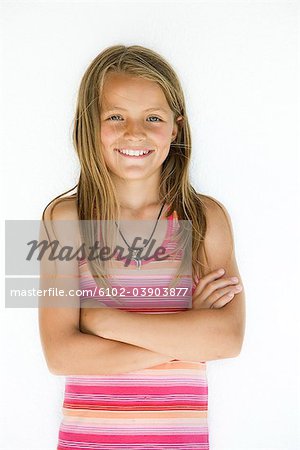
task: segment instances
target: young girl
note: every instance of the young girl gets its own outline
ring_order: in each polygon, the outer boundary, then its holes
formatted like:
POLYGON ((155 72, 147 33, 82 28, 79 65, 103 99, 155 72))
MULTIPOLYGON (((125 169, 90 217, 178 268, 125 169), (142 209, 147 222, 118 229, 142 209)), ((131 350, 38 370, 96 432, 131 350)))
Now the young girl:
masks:
POLYGON ((127 294, 116 304, 113 295, 101 296, 95 288, 98 284, 86 257, 64 261, 41 261, 41 283, 43 288, 59 284, 64 277, 64 288, 81 289, 76 296, 68 295, 69 305, 39 308, 39 322, 42 345, 49 370, 54 374, 66 376, 63 412, 58 439, 58 450, 84 449, 103 450, 124 449, 171 450, 209 449, 206 361, 237 356, 240 352, 243 340, 245 323, 245 299, 241 279, 235 258, 232 227, 229 215, 224 206, 214 198, 196 192, 189 182, 189 165, 191 157, 191 136, 182 89, 174 70, 165 59, 153 51, 138 45, 127 47, 118 44, 102 51, 92 62, 84 74, 79 91, 73 137, 81 168, 76 194, 63 197, 68 191, 49 203, 43 213, 42 224, 53 222, 61 245, 78 246, 78 228, 57 226, 60 221, 75 224, 91 220, 111 221, 117 225, 117 243, 130 251, 135 235, 134 224, 152 221, 139 232, 148 246, 150 234, 167 248, 172 227, 181 220, 191 224, 192 244, 190 255, 193 285, 191 305, 184 296, 179 300, 167 290, 171 261, 154 258, 143 260, 136 253, 126 268, 122 262, 114 259, 112 265, 120 275, 112 276, 112 285, 125 288, 126 294, 131 289, 139 289, 137 296, 127 294), (156 297, 143 295, 149 287, 159 289, 156 297), (161 235, 155 230, 155 226, 160 225, 161 235), (83 293, 87 287, 92 294, 83 293))

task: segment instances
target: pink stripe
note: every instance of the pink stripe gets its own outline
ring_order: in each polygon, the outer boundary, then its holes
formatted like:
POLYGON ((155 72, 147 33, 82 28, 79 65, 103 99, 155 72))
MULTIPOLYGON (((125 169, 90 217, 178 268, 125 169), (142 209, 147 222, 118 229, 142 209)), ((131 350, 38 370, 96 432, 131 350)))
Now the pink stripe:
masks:
MULTIPOLYGON (((192 363, 185 360, 177 363, 160 365, 129 373, 122 373, 113 375, 85 376, 70 376, 66 378, 63 408, 63 418, 59 429, 58 450, 160 450, 164 448, 176 450, 209 450, 209 438, 207 418, 208 408, 208 388, 206 376, 206 365, 203 361, 192 363), (173 418, 175 411, 177 420, 173 418), (202 412, 200 419, 198 412, 202 412), (181 415, 184 420, 180 420, 181 415)), ((89 271, 86 260, 79 261, 80 289, 91 289, 94 293, 87 293, 79 299, 83 308, 85 299, 93 298, 106 307, 117 307, 124 310, 142 312, 151 314, 164 313, 168 314, 191 309, 191 297, 196 287, 194 283, 188 296, 176 296, 136 297, 130 294, 122 298, 122 304, 116 303, 114 297, 94 295, 96 284, 89 271)), ((168 287, 171 278, 158 269, 156 260, 143 261, 142 265, 153 264, 154 272, 159 275, 136 276, 132 270, 118 278, 112 276, 111 280, 112 286, 123 286, 129 293, 133 287, 160 288, 168 287)), ((175 211, 173 216, 169 216, 166 236, 162 245, 172 251, 172 245, 169 241, 176 215, 175 211)), ((191 287, 191 276, 182 276, 178 287, 191 287)))
POLYGON ((202 395, 207 393, 207 386, 192 386, 188 385, 184 386, 178 385, 163 387, 165 386, 148 386, 150 387, 142 386, 98 386, 74 386, 66 386, 65 392, 77 394, 84 393, 93 395, 94 394, 125 395, 133 395, 137 394, 150 395, 172 395, 173 393, 178 394, 187 394, 202 395))
MULTIPOLYGON (((151 434, 147 435, 125 435, 124 438, 126 444, 145 443, 149 444, 153 443, 166 444, 172 443, 173 444, 184 442, 185 443, 207 443, 207 435, 205 434, 195 432, 194 434, 180 434, 182 435, 173 434, 169 436, 151 434)), ((122 435, 104 435, 85 434, 83 439, 87 439, 89 443, 102 443, 117 444, 123 442, 122 435)), ((72 442, 76 441, 78 442, 82 442, 82 434, 76 433, 68 433, 61 431, 59 438, 65 440, 72 442)))

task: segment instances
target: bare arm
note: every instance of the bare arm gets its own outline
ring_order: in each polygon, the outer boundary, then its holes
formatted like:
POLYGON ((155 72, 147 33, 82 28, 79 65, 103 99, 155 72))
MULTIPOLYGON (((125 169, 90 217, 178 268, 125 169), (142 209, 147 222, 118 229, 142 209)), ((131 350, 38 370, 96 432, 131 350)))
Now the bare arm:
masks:
MULTIPOLYGON (((110 339, 144 347, 150 350, 172 355, 174 358, 195 361, 204 361, 237 356, 242 346, 245 324, 245 295, 243 289, 231 302, 221 309, 211 309, 191 310, 173 314, 158 314, 150 315, 111 309, 92 309, 84 311, 83 318, 89 325, 93 333, 110 339)), ((242 284, 234 253, 233 235, 230 218, 223 204, 222 209, 209 201, 207 212, 208 220, 208 231, 205 239, 206 249, 211 269, 223 267, 230 276, 237 276, 242 284)))
POLYGON ((49 353, 47 355, 46 342, 44 347, 49 369, 54 375, 104 375, 124 373, 143 369, 170 361, 172 358, 149 350, 132 345, 95 336, 83 333, 75 329, 74 332, 64 336, 63 341, 57 346, 57 350, 52 358, 49 353))
POLYGON ((91 329, 94 333, 109 339, 143 347, 153 351, 171 355, 176 359, 192 361, 205 361, 233 357, 238 354, 238 342, 230 321, 226 318, 225 309, 211 309, 191 310, 177 313, 165 314, 155 314, 151 315, 106 308, 98 311, 98 321, 96 313, 92 312, 95 316, 95 321, 91 329))
MULTIPOLYGON (((80 314, 80 301, 78 297, 63 298, 67 306, 61 304, 57 298, 45 297, 39 300, 39 325, 42 347, 49 370, 53 373, 59 375, 94 375, 120 373, 142 369, 170 361, 172 357, 137 346, 80 332, 79 322, 80 314)), ((52 286, 66 291, 70 289, 79 289, 78 264, 76 260, 65 262, 49 261, 49 253, 48 249, 41 261, 40 270, 40 289, 47 289, 52 286)), ((60 203, 55 207, 52 221, 60 220, 67 221, 75 220, 75 206, 72 200, 60 203)), ((56 226, 55 231, 55 238, 51 233, 51 227, 47 227, 51 239, 58 239, 61 244, 75 246, 74 234, 70 231, 72 227, 68 225, 66 234, 64 226, 56 226)), ((40 241, 48 238, 41 222, 40 241)), ((50 209, 45 213, 45 219, 49 226, 50 216, 50 209)))

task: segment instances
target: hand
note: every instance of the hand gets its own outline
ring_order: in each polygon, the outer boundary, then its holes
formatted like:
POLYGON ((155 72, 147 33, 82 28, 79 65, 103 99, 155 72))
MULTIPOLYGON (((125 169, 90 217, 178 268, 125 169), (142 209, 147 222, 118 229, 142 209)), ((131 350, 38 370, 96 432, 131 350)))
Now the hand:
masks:
POLYGON ((206 275, 200 279, 197 285, 192 298, 192 309, 218 309, 223 307, 233 299, 234 295, 242 291, 242 286, 237 284, 239 280, 233 281, 231 277, 227 277, 223 274, 219 274, 217 269, 206 275), (237 286, 241 286, 241 290, 237 290, 237 286))

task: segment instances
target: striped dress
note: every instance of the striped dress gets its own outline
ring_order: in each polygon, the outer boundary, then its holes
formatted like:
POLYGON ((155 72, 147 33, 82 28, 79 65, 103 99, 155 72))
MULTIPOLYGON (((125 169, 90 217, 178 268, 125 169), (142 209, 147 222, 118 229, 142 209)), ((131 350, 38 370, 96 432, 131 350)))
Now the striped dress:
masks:
MULTIPOLYGON (((110 375, 66 376, 62 418, 59 430, 57 450, 85 449, 106 450, 209 450, 208 416, 208 391, 205 361, 174 360, 169 362, 130 372, 110 375)), ((170 262, 166 271, 163 261, 143 260, 141 270, 136 270, 134 260, 128 267, 127 275, 117 275, 110 281, 112 286, 124 286, 127 293, 129 289, 148 286, 162 290, 170 280, 170 262), (155 276, 150 274, 155 266, 155 276), (138 279, 136 272, 142 274, 138 279)), ((127 295, 119 309, 150 314, 172 313, 191 309, 191 296, 165 296, 145 297, 127 295)), ((82 259, 79 263, 80 281, 80 288, 91 292, 80 298, 81 305, 92 298, 96 299, 93 293, 96 284, 89 271, 86 260, 82 259)), ((167 218, 167 231, 163 245, 170 251, 169 239, 178 219, 176 211, 167 218)), ((115 307, 113 297, 102 297, 98 300, 107 307, 115 307)), ((191 276, 180 279, 180 286, 191 286, 191 276)), ((124 262, 115 261, 123 265, 124 270, 124 262)), ((194 283, 190 293, 195 289, 194 283)))

